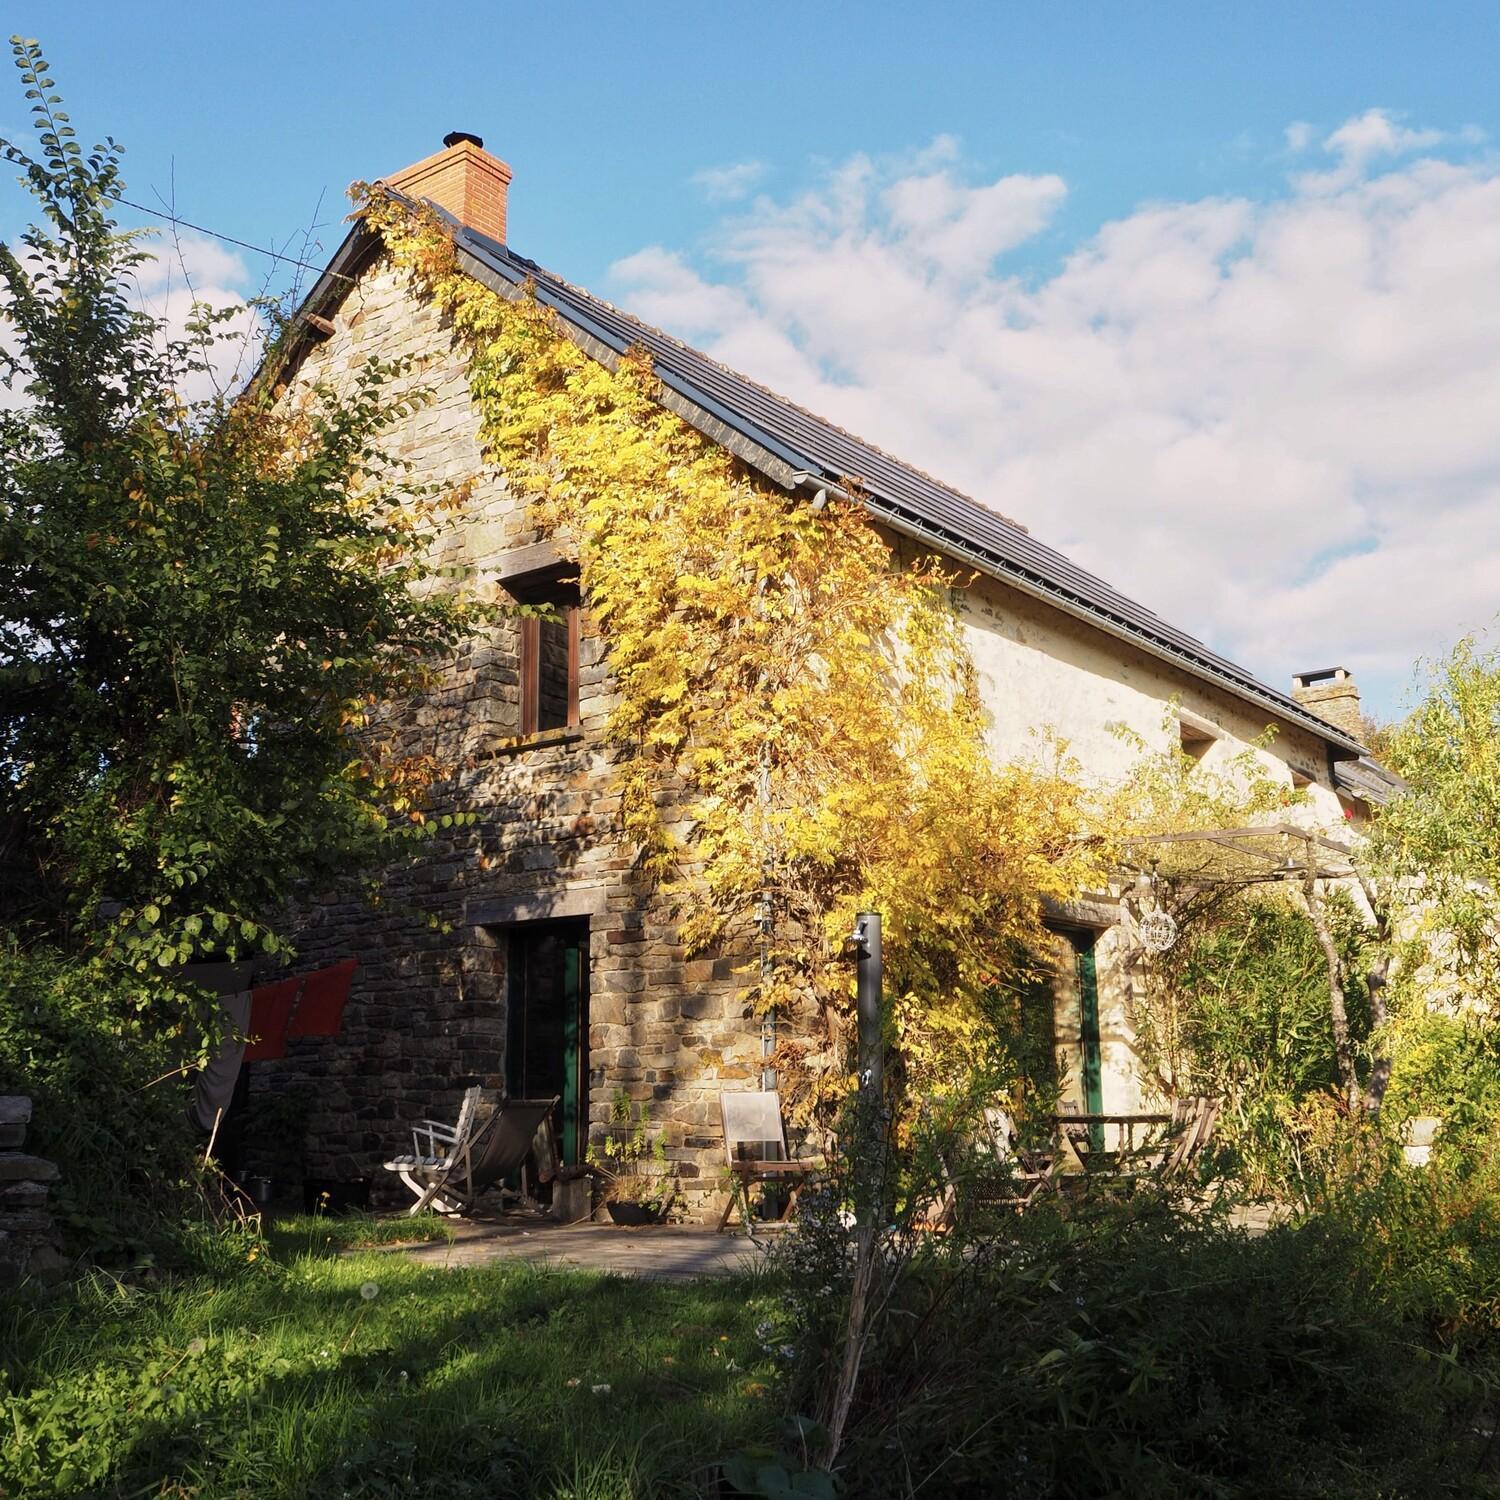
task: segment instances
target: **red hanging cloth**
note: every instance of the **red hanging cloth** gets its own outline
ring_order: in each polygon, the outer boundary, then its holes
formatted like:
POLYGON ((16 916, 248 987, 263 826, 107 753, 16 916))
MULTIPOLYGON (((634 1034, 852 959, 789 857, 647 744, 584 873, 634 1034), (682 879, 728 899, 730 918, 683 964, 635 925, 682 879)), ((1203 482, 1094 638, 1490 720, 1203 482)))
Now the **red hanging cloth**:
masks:
POLYGON ((305 976, 302 995, 287 1032, 287 1036, 332 1036, 338 1033, 344 1008, 349 995, 353 977, 359 964, 352 958, 305 976))
POLYGON ((251 1040, 246 1044, 242 1059, 246 1062, 284 1057, 289 1024, 303 981, 299 976, 256 988, 251 991, 250 1017, 246 1031, 251 1040))

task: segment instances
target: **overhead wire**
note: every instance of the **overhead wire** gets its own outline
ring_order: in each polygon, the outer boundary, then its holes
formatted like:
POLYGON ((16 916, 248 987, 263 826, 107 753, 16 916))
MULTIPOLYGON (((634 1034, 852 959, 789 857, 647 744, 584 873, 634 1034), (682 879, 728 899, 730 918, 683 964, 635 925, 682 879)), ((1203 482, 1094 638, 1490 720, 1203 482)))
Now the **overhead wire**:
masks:
POLYGON ((177 227, 185 228, 223 242, 270 258, 276 261, 302 269, 330 275, 354 284, 354 278, 318 265, 256 245, 177 216, 160 209, 150 207, 121 196, 113 196, 113 201, 160 219, 177 227))

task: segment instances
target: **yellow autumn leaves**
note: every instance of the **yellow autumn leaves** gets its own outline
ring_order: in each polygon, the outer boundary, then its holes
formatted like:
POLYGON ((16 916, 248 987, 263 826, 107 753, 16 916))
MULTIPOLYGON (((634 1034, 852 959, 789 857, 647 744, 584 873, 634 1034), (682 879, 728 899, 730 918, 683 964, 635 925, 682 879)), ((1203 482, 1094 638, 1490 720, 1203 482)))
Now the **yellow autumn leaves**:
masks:
POLYGON ((996 767, 984 743, 984 719, 948 576, 934 558, 901 559, 859 503, 834 499, 821 512, 775 487, 663 407, 649 356, 633 349, 612 369, 585 355, 532 296, 509 301, 459 271, 438 221, 372 190, 362 206, 393 258, 448 315, 466 357, 488 457, 531 504, 539 528, 577 551, 584 598, 603 642, 617 698, 606 733, 616 749, 623 838, 638 855, 638 871, 677 912, 688 948, 745 954, 756 1006, 778 1008, 778 1066, 807 1082, 844 1076, 834 1063, 849 1005, 852 974, 839 949, 859 909, 880 909, 886 921, 889 994, 907 1067, 920 1088, 950 1085, 987 1049, 986 995, 1018 971, 1039 932, 1042 897, 1067 897, 1104 876, 1096 842, 1083 837, 1079 792, 1064 768, 996 767), (757 913, 770 895, 769 980, 754 963, 757 913))

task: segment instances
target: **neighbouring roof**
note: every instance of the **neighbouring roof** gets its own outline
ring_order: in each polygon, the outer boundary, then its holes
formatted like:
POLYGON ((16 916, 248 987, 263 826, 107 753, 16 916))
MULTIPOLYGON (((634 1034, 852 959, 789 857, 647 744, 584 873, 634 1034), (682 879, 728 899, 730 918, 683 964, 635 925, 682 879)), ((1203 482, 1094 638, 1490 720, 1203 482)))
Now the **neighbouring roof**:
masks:
POLYGON ((1334 784, 1337 791, 1349 797, 1356 798, 1374 806, 1384 805, 1406 788, 1406 782, 1368 756, 1362 756, 1357 759, 1337 761, 1334 766, 1334 784))
MULTIPOLYGON (((530 283, 540 303, 553 308, 585 351, 609 364, 634 345, 650 352, 668 407, 788 490, 857 481, 858 495, 873 515, 895 528, 1253 705, 1315 734, 1342 755, 1359 756, 1363 748, 1356 739, 1076 565, 1007 518, 722 365, 673 337, 616 309, 487 236, 438 211, 452 225, 460 269, 505 295, 515 297, 530 283)), ((353 230, 304 304, 304 315, 341 300, 345 283, 371 249, 369 232, 360 225, 353 230)))

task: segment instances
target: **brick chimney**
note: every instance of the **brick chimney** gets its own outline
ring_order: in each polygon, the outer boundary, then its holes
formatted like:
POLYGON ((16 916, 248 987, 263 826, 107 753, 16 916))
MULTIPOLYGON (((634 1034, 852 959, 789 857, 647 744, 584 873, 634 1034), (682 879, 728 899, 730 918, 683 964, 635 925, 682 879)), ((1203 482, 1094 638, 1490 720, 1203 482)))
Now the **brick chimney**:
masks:
POLYGON ((1356 740, 1363 740, 1364 724, 1358 687, 1349 671, 1343 667, 1298 673, 1292 679, 1292 697, 1318 716, 1356 740))
POLYGON ((444 136, 444 149, 385 178, 387 185, 415 198, 428 200, 468 226, 504 244, 506 235, 507 191, 513 174, 507 164, 483 150, 483 141, 479 136, 457 131, 444 136))

